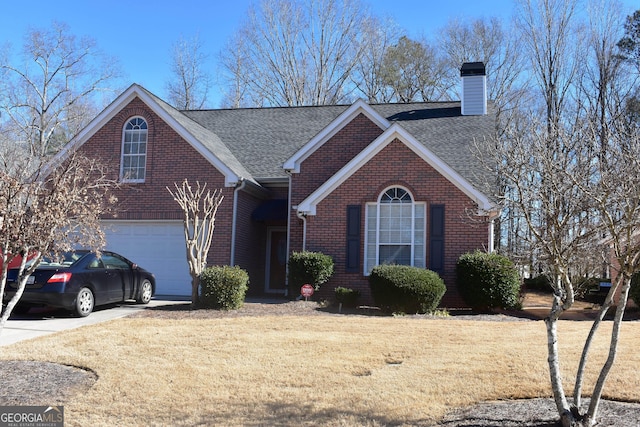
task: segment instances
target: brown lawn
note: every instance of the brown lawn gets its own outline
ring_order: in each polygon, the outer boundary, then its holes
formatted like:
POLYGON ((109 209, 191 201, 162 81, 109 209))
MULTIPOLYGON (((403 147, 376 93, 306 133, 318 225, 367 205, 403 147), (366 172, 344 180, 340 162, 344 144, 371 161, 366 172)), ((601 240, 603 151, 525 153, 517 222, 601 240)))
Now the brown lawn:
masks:
MULTIPOLYGON (((418 316, 392 317, 325 314, 317 316, 264 316, 205 318, 126 318, 57 334, 1 348, 0 358, 50 361, 93 369, 99 379, 92 388, 65 403, 65 420, 67 426, 227 425, 319 425, 342 426, 431 425, 449 410, 482 401, 550 396, 545 343, 545 329, 543 321, 483 321, 427 318, 418 316)), ((634 321, 623 325, 620 354, 606 386, 606 398, 640 402, 638 387, 640 383, 640 322, 634 321)), ((591 322, 561 321, 559 329, 564 372, 568 380, 574 375, 582 344, 591 322)), ((596 369, 605 358, 611 322, 606 322, 594 347, 587 387, 593 384, 596 369)), ((45 405, 49 402, 24 402, 45 405)), ((567 379, 567 391, 573 386, 567 379)))

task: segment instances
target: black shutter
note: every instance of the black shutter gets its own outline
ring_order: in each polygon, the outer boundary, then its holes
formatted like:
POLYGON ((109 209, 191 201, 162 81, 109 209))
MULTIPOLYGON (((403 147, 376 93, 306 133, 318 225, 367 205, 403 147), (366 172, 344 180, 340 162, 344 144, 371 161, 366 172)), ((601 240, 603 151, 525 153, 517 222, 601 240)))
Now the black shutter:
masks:
POLYGON ((357 205, 349 205, 347 208, 347 226, 346 249, 346 272, 358 272, 360 269, 360 253, 361 231, 361 206, 357 205))
POLYGON ((429 263, 428 268, 440 274, 444 273, 444 205, 432 205, 430 209, 429 244, 429 263))

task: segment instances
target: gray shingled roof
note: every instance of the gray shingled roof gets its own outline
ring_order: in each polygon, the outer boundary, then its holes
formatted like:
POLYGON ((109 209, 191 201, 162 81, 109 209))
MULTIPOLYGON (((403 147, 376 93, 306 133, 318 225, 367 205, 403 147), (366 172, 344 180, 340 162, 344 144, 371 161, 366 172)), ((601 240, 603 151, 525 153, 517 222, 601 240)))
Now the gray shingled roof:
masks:
MULTIPOLYGON (((216 135, 235 157, 257 181, 276 178, 287 178, 282 166, 285 161, 350 106, 309 106, 254 109, 243 109, 183 111, 184 115, 216 135)), ((460 102, 436 102, 432 103, 391 104, 375 104, 370 106, 388 120, 398 123, 435 154, 481 191, 479 174, 484 174, 469 148, 475 138, 490 137, 495 131, 495 118, 493 106, 489 106, 489 114, 485 116, 461 116, 460 102)))
POLYGON ((231 150, 229 145, 221 140, 214 130, 202 126, 171 106, 160 98, 145 89, 141 87, 139 88, 143 90, 153 98, 161 108, 175 120, 188 132, 201 143, 222 162, 234 172, 239 177, 245 178, 253 180, 252 175, 238 158, 234 154, 231 150))

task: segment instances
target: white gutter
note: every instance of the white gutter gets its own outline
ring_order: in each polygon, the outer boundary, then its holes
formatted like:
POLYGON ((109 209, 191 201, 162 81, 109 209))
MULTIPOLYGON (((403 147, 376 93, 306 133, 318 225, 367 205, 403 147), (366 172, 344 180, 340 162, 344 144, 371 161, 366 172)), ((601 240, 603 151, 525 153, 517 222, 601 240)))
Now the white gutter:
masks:
POLYGON ((241 185, 236 184, 236 188, 234 190, 233 210, 232 217, 231 247, 230 266, 234 266, 235 262, 236 231, 237 227, 237 215, 238 197, 239 191, 245 189, 247 182, 244 178, 240 178, 241 185))

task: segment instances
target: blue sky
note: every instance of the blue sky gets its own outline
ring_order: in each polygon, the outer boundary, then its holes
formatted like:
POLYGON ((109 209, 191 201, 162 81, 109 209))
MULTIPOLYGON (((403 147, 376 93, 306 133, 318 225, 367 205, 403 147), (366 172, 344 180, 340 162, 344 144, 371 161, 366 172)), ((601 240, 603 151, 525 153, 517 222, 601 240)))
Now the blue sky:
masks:
MULTIPOLYGON (((159 96, 163 97, 165 81, 169 78, 170 47, 181 37, 190 38, 198 34, 213 60, 224 44, 240 25, 248 7, 255 0, 184 0, 180 1, 152 0, 123 1, 67 0, 46 1, 28 0, 0 0, 0 45, 10 42, 16 50, 21 46, 24 34, 31 28, 44 28, 54 20, 66 22, 75 36, 92 36, 103 51, 119 60, 124 74, 124 85, 139 83, 159 96)), ((452 18, 476 18, 494 16, 507 20, 511 16, 514 0, 492 0, 488 1, 468 0, 361 0, 369 4, 375 15, 392 17, 411 36, 431 36, 452 18)), ((623 0, 629 12, 639 7, 637 0, 623 0)), ((213 93, 213 107, 217 107, 218 93, 213 93)))

